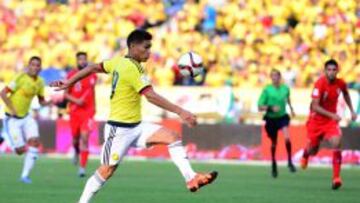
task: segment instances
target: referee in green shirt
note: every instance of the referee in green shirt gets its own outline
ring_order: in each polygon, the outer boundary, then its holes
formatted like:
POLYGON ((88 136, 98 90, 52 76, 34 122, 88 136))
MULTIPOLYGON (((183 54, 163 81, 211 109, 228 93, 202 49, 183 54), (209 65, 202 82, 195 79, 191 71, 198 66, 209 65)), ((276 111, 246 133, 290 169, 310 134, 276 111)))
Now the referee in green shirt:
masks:
POLYGON ((296 170, 292 162, 291 155, 291 145, 289 132, 288 128, 290 120, 290 118, 286 111, 286 104, 289 104, 291 111, 292 116, 295 116, 291 103, 290 98, 290 90, 288 86, 281 83, 281 74, 279 70, 273 69, 270 74, 272 82, 273 83, 268 85, 264 88, 258 101, 258 107, 260 111, 264 111, 266 112, 264 116, 265 124, 265 129, 269 138, 271 139, 271 143, 272 171, 272 175, 275 179, 278 175, 276 160, 276 150, 278 130, 282 130, 284 135, 285 139, 286 148, 288 156, 288 167, 291 172, 295 172, 296 170))

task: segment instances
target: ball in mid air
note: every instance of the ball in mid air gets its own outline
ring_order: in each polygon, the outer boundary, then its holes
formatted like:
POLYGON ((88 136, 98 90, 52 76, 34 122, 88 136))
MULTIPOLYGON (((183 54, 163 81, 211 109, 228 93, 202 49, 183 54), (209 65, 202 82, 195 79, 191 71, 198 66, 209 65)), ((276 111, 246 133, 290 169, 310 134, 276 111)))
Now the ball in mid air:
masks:
POLYGON ((177 64, 179 69, 180 74, 185 77, 191 76, 189 77, 195 77, 203 72, 204 67, 203 66, 203 61, 201 56, 193 52, 188 52, 184 54, 180 56, 180 57, 177 64))

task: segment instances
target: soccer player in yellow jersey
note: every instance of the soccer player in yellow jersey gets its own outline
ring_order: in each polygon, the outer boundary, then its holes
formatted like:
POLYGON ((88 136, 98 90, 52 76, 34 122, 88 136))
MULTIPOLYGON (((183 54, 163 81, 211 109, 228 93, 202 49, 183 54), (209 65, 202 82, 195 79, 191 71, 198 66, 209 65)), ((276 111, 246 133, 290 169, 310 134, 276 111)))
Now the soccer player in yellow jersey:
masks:
POLYGON ((82 203, 89 202, 92 198, 100 189, 108 179, 112 176, 123 157, 131 146, 142 147, 149 147, 160 144, 164 144, 168 146, 170 157, 178 168, 185 179, 188 189, 193 192, 215 180, 217 172, 206 173, 204 174, 194 172, 190 164, 178 134, 171 130, 158 125, 144 122, 141 121, 141 95, 144 95, 148 101, 164 109, 177 114, 190 127, 196 125, 196 118, 193 114, 170 102, 166 99, 156 93, 153 89, 148 79, 145 75, 144 70, 140 63, 147 61, 150 55, 151 42, 152 38, 151 34, 143 30, 136 30, 131 32, 127 39, 128 55, 124 57, 115 57, 98 64, 90 65, 79 72, 69 79, 64 81, 54 81, 51 85, 61 90, 69 88, 78 81, 94 72, 112 74, 112 80, 110 101, 110 116, 104 130, 105 141, 103 145, 101 156, 101 165, 87 182, 79 202, 82 203))
POLYGON ((2 134, 7 142, 16 153, 16 154, 20 155, 26 152, 23 169, 20 180, 25 183, 31 183, 29 175, 38 157, 39 135, 38 125, 31 115, 29 115, 29 111, 32 100, 35 96, 38 96, 40 105, 47 105, 51 103, 44 100, 44 89, 45 83, 38 75, 41 70, 41 59, 36 56, 30 57, 30 59, 25 72, 19 74, 7 85, 3 88, 0 94, 6 106, 5 115, 3 122, 3 126, 4 126, 2 134))

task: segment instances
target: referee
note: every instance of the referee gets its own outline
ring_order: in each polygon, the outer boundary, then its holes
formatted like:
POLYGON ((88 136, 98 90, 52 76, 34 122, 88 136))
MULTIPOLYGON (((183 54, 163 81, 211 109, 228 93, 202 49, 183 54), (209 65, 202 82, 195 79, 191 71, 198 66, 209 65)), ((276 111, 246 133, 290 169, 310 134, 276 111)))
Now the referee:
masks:
POLYGON ((264 116, 265 124, 265 129, 267 134, 271 141, 271 146, 272 168, 271 174, 275 179, 278 175, 276 159, 276 150, 277 142, 278 130, 282 130, 284 135, 286 147, 288 158, 288 167, 291 172, 297 172, 292 162, 291 153, 291 145, 289 132, 288 128, 290 120, 290 118, 286 111, 286 104, 289 104, 291 111, 291 115, 295 116, 291 103, 290 98, 290 90, 288 86, 281 83, 281 74, 279 70, 273 69, 270 74, 272 82, 273 83, 268 85, 264 88, 258 101, 258 107, 260 111, 264 111, 266 112, 264 116))

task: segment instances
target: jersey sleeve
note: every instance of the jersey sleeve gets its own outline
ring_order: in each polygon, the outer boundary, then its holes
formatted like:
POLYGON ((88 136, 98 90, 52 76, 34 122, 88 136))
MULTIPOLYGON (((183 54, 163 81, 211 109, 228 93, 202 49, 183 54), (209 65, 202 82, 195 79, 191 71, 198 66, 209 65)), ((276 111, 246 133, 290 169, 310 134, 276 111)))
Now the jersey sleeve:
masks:
POLYGON ((312 99, 317 99, 321 98, 322 92, 323 92, 322 90, 322 86, 320 82, 321 81, 317 81, 314 86, 313 91, 312 89, 312 93, 311 95, 312 99))
POLYGON ((346 84, 344 80, 340 80, 339 84, 340 82, 340 88, 343 93, 347 93, 348 91, 347 85, 346 84))
POLYGON ((263 90, 258 100, 258 106, 263 106, 267 105, 267 93, 266 88, 264 89, 263 90))
POLYGON ((151 86, 151 83, 147 76, 143 73, 140 73, 137 68, 130 68, 128 72, 129 75, 126 76, 128 81, 133 88, 138 92, 140 93, 142 90, 149 86, 151 86))
POLYGON ((15 92, 19 87, 19 83, 20 79, 22 76, 21 74, 16 76, 6 85, 7 88, 13 92, 15 92))
POLYGON ((106 73, 110 73, 111 74, 114 70, 114 68, 117 62, 116 58, 114 56, 114 58, 107 60, 103 61, 101 64, 101 65, 103 69, 106 73))

